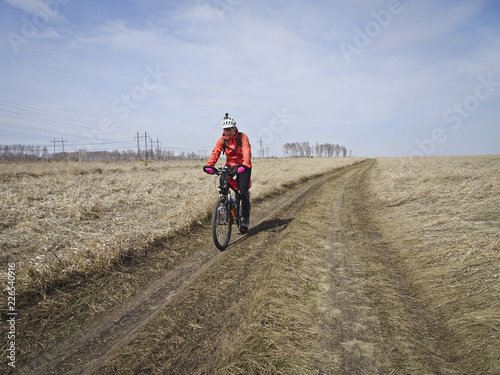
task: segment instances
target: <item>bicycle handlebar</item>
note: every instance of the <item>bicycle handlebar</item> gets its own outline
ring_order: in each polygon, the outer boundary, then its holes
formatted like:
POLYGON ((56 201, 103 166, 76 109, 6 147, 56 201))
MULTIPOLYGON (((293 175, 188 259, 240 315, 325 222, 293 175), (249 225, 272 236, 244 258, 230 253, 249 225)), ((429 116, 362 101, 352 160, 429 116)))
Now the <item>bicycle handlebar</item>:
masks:
POLYGON ((224 170, 227 171, 230 176, 234 176, 238 174, 237 170, 238 170, 239 167, 243 167, 246 169, 247 167, 241 164, 236 165, 232 166, 234 167, 226 166, 218 168, 217 168, 210 166, 205 165, 202 170, 208 174, 207 169, 209 168, 213 170, 214 171, 213 175, 220 175, 224 170))

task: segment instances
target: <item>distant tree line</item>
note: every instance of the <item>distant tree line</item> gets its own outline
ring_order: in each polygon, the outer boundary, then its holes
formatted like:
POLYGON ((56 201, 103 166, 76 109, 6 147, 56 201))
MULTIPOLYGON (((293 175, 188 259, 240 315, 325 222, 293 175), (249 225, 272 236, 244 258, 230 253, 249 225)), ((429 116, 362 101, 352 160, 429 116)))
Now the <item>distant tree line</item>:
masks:
MULTIPOLYGON (((7 162, 30 161, 55 161, 66 160, 103 162, 110 161, 158 160, 177 160, 206 158, 206 154, 180 152, 178 155, 174 151, 157 148, 155 149, 136 151, 131 149, 124 151, 115 150, 113 151, 93 151, 83 150, 68 152, 49 152, 48 148, 37 145, 0 145, 0 161, 7 162)), ((283 144, 283 156, 287 158, 310 157, 351 157, 351 151, 340 145, 326 143, 320 144, 317 142, 311 146, 309 142, 296 142, 283 144)))
POLYGON ((30 161, 58 161, 65 160, 88 161, 123 161, 146 160, 169 160, 198 159, 202 156, 194 152, 190 153, 182 152, 178 154, 170 150, 158 149, 142 151, 138 154, 137 151, 131 150, 121 151, 117 150, 111 151, 94 151, 82 150, 71 152, 62 152, 50 153, 47 147, 26 145, 21 145, 0 145, 0 161, 7 162, 30 161))
POLYGON ((309 142, 295 142, 293 143, 286 143, 283 147, 283 154, 285 158, 312 157, 338 157, 342 154, 342 157, 350 157, 352 152, 347 150, 345 146, 335 144, 327 143, 319 144, 317 141, 312 147, 309 142))

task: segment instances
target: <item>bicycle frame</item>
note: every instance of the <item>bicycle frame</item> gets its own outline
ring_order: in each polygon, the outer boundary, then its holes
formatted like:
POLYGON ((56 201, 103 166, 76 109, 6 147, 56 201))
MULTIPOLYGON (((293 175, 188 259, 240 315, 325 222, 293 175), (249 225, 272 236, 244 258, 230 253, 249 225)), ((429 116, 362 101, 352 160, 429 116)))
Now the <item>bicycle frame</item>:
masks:
MULTIPOLYGON (((218 169, 211 167, 214 175, 219 176, 218 199, 214 207, 212 214, 212 234, 214 242, 217 248, 222 251, 228 246, 231 235, 231 228, 234 221, 236 221, 238 229, 240 229, 241 219, 241 196, 236 182, 232 177, 236 176, 238 165, 232 168, 225 166, 218 169)), ((204 168, 206 172, 206 165, 204 168)))
POLYGON ((240 195, 239 190, 236 186, 236 181, 232 178, 235 174, 231 172, 228 168, 224 167, 217 170, 216 174, 219 174, 220 178, 219 183, 219 190, 218 192, 219 198, 225 196, 227 197, 233 219, 235 219, 237 223, 239 228, 241 217, 239 210, 241 199, 240 195))

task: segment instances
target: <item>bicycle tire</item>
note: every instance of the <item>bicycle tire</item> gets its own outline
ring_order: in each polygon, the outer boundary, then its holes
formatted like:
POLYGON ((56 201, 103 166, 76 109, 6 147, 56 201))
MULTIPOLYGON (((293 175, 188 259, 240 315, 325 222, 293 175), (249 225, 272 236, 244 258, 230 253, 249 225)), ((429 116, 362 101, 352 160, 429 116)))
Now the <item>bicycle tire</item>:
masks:
POLYGON ((220 197, 214 206, 212 214, 212 224, 211 222, 212 235, 214 243, 217 248, 222 251, 228 246, 230 240, 231 234, 231 230, 233 222, 233 218, 231 214, 229 205, 226 197, 220 197))
POLYGON ((239 231, 240 230, 241 220, 242 219, 241 212, 242 208, 240 207, 242 206, 240 194, 236 195, 236 212, 237 220, 236 218, 237 223, 237 227, 239 231))

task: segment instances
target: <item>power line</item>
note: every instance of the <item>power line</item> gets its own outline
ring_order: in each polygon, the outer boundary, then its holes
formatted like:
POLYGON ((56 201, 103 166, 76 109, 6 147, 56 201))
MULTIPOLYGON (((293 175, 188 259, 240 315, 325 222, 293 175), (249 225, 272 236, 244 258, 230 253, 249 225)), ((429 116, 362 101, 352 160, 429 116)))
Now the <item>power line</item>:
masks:
POLYGON ((62 143, 63 154, 65 152, 64 149, 64 143, 67 142, 67 141, 63 139, 60 141, 56 141, 55 137, 53 141, 50 142, 53 143, 54 143, 54 156, 55 154, 56 143, 62 143))
MULTIPOLYGON (((4 144, 33 143, 42 147, 44 144, 55 150, 59 142, 66 152, 66 146, 85 148, 90 147, 94 150, 110 151, 134 148, 132 141, 129 141, 131 133, 127 130, 116 126, 108 133, 101 132, 97 124, 99 119, 87 117, 96 114, 89 111, 83 111, 74 107, 62 105, 58 103, 28 95, 20 93, 19 94, 61 106, 71 108, 71 114, 66 111, 56 111, 18 103, 11 100, 0 99, 0 131, 1 137, 0 142, 4 144), (6 142, 7 138, 22 138, 22 141, 6 142), (79 117, 79 112, 88 118, 79 117), (84 126, 93 126, 86 130, 84 126), (62 136, 63 141, 57 140, 62 136), (112 136, 115 140, 110 139, 112 136)), ((166 150, 179 150, 186 151, 200 149, 200 145, 190 146, 184 145, 185 137, 169 134, 169 139, 175 143, 168 147, 160 147, 159 138, 157 138, 156 147, 157 151, 166 150), (175 146, 176 142, 180 146, 175 146)), ((144 135, 140 135, 137 140, 144 140, 146 156, 154 151, 153 138, 150 134, 144 131, 144 135), (150 142, 150 150, 148 150, 148 138, 150 142)), ((0 87, 1 90, 18 93, 18 92, 0 87)), ((116 120, 116 124, 120 124, 122 120, 116 120)), ((140 146, 137 151, 140 152, 140 146)))
MULTIPOLYGON (((112 115, 104 115, 99 113, 13 90, 0 86, 0 92, 4 91, 10 93, 6 100, 0 98, 0 124, 5 128, 0 130, 2 137, 1 143, 5 143, 6 138, 22 138, 24 143, 27 139, 42 143, 49 144, 54 136, 58 137, 63 136, 68 140, 67 146, 79 146, 83 147, 90 146, 94 148, 109 150, 111 144, 117 144, 121 150, 123 144, 128 144, 132 132, 125 128, 125 124, 133 124, 137 126, 138 122, 116 118, 112 115), (16 103, 13 94, 26 98, 30 98, 30 102, 36 105, 31 105, 16 103), (105 131, 100 128, 101 123, 105 118, 113 122, 111 129, 108 125, 105 131), (47 106, 47 102, 52 109, 42 108, 40 106, 47 106), (112 136, 116 141, 109 140, 112 136)), ((199 149, 201 145, 191 146, 185 146, 186 140, 185 136, 179 136, 169 133, 168 137, 171 143, 178 143, 179 147, 168 147, 169 150, 182 150, 199 149)), ((147 149, 147 137, 151 138, 150 134, 144 133, 145 148, 147 149)), ((11 143, 19 143, 17 140, 11 143)))
MULTIPOLYGON (((112 131, 115 137, 126 138, 130 136, 128 131, 120 129, 117 125, 125 123, 136 124, 135 122, 115 118, 108 115, 102 115, 86 110, 79 109, 74 107, 65 105, 33 96, 20 93, 16 91, 3 88, 0 89, 36 99, 63 107, 70 108, 71 112, 69 114, 66 110, 57 112, 36 107, 20 104, 7 100, 0 100, 0 117, 4 119, 3 124, 17 129, 21 128, 30 131, 38 131, 64 133, 69 136, 76 131, 81 134, 86 130, 81 125, 91 126, 94 129, 99 128, 104 119, 110 119, 115 125, 112 131), (93 117, 88 119, 89 114, 93 117)), ((10 133, 5 129, 6 134, 10 133)), ((88 128, 87 132, 92 132, 88 128)), ((10 135, 15 135, 13 131, 10 135)))
MULTIPOLYGON (((17 94, 23 96, 36 99, 45 102, 57 105, 64 108, 68 108, 82 113, 85 113, 100 117, 101 118, 107 118, 111 116, 107 115, 80 108, 65 104, 60 103, 28 94, 22 93, 18 91, 13 90, 1 87, 0 86, 0 90, 2 90, 17 94)), ((120 119, 120 122, 123 122, 135 125, 139 125, 135 121, 125 120, 120 119)), ((34 108, 32 107, 26 107, 29 108, 34 108)))

